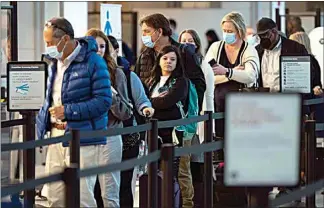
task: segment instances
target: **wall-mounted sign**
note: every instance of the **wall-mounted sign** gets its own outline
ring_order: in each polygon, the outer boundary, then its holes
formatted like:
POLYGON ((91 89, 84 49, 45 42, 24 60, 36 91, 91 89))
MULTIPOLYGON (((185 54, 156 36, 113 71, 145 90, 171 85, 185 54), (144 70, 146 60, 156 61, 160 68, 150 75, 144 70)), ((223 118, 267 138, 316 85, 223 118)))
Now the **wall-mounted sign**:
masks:
POLYGON ((8 78, 7 83, 7 87, 8 103, 7 105, 8 111, 38 111, 42 106, 44 102, 45 98, 46 90, 47 68, 47 64, 44 62, 9 62, 7 65, 7 74, 8 78))
POLYGON ((310 93, 312 92, 311 85, 311 58, 308 54, 307 56, 280 56, 280 86, 281 92, 296 93, 310 93))
POLYGON ((122 28, 121 9, 122 5, 118 4, 101 4, 100 13, 101 30, 107 35, 109 35, 114 36, 117 40, 119 44, 120 48, 119 49, 119 55, 122 55, 122 28))
POLYGON ((301 118, 302 101, 300 94, 268 93, 231 93, 226 96, 225 127, 225 137, 224 150, 225 154, 224 179, 224 183, 228 186, 293 186, 299 182, 300 174, 300 152, 301 130, 302 125, 301 118))

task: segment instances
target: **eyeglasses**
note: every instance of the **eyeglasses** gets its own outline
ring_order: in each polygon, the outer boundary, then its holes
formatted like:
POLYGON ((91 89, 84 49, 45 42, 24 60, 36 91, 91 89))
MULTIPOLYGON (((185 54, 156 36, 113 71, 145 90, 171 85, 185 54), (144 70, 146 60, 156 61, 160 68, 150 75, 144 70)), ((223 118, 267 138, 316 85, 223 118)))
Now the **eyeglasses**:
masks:
POLYGON ((45 26, 48 27, 53 27, 57 28, 61 30, 67 34, 70 35, 69 32, 68 32, 63 28, 52 22, 49 21, 45 23, 45 26))

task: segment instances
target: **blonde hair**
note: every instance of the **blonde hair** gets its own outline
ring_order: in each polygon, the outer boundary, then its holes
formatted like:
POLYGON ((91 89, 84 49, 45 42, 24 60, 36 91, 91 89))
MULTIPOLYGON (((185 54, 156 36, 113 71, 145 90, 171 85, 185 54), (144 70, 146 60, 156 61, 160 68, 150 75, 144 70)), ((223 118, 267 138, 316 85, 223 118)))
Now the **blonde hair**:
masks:
POLYGON ((225 22, 231 22, 235 25, 234 26, 238 32, 241 39, 244 39, 246 35, 246 27, 243 16, 241 13, 235 12, 231 12, 227 14, 222 18, 221 24, 221 28, 225 22))
POLYGON ((305 32, 297 32, 295 33, 291 35, 290 35, 289 39, 293 40, 305 46, 305 47, 309 54, 313 53, 311 51, 311 49, 310 40, 308 36, 305 32))

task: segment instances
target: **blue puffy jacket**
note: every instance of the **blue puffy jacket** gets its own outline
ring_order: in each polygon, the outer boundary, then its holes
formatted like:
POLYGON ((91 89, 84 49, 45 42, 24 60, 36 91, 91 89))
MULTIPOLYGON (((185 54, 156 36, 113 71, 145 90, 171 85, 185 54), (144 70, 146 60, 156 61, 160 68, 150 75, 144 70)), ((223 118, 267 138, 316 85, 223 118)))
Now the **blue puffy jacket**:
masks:
MULTIPOLYGON (((107 129, 108 119, 108 111, 112 102, 112 98, 110 78, 107 66, 103 58, 96 54, 97 52, 97 47, 96 40, 92 37, 84 37, 77 40, 82 47, 78 55, 65 72, 63 78, 61 100, 64 107, 65 120, 67 121, 66 133, 69 129, 84 130, 100 130, 107 129)), ((57 70, 57 60, 49 58, 53 63, 49 69, 49 76, 47 82, 47 89, 45 101, 43 106, 40 110, 36 119, 37 129, 37 135, 39 139, 43 139, 46 132, 51 130, 49 109, 52 104, 52 87, 57 70)), ((106 140, 105 136, 100 138, 91 138, 81 139, 80 144, 83 145, 106 144, 106 140)), ((62 145, 67 146, 67 144, 62 145)))

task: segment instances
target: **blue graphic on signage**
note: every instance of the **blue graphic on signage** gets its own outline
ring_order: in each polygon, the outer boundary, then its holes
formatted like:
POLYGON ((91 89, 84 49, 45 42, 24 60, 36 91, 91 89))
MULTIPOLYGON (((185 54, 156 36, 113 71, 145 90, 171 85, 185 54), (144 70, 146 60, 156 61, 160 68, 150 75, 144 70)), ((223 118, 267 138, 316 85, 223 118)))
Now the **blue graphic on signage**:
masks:
POLYGON ((107 14, 107 18, 104 30, 104 32, 106 35, 110 35, 112 33, 112 29, 111 24, 109 20, 109 11, 107 11, 106 16, 107 14))
POLYGON ((27 95, 27 94, 29 91, 29 85, 27 84, 23 84, 23 85, 16 87, 16 92, 23 95, 27 95))

